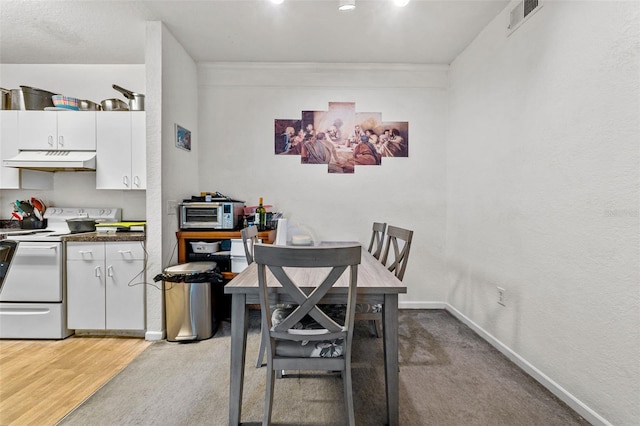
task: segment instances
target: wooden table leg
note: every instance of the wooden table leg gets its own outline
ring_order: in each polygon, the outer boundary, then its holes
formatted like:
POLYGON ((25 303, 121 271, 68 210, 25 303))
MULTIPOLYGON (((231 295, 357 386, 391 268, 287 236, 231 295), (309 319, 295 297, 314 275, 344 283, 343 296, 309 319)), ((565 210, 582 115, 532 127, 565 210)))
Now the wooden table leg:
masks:
POLYGON ((248 323, 248 310, 246 304, 246 295, 241 293, 235 293, 232 295, 231 318, 231 336, 230 359, 230 389, 229 412, 229 425, 236 425, 240 424, 241 415, 245 360, 248 323))
POLYGON ((383 309, 383 328, 385 371, 385 379, 387 403, 387 424, 393 426, 399 424, 399 372, 398 349, 398 294, 386 294, 383 309))

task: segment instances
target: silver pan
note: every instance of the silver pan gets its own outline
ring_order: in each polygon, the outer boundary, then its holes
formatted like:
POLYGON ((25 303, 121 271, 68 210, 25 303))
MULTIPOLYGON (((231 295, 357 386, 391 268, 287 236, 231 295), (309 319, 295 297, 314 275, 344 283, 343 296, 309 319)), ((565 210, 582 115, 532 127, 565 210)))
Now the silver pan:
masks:
POLYGON ((102 108, 100 104, 93 102, 89 100, 80 100, 78 106, 79 106, 79 110, 84 111, 100 111, 102 108))
POLYGON ((127 103, 121 100, 116 98, 106 99, 101 102, 101 106, 103 111, 128 111, 129 109, 127 103))
POLYGON ((145 111, 145 95, 143 94, 133 92, 129 90, 123 88, 113 83, 112 88, 122 93, 129 101, 129 109, 132 111, 145 111))

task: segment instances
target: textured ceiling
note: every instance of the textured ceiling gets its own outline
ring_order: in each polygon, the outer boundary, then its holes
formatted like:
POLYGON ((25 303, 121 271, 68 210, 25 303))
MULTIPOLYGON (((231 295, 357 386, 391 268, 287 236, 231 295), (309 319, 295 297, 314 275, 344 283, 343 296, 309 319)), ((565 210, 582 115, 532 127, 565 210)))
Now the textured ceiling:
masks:
POLYGON ((0 0, 0 63, 144 63, 145 21, 163 21, 169 30, 197 62, 308 62, 449 64, 507 4, 510 0, 412 0, 406 8, 397 8, 391 0, 357 0, 356 11, 338 12, 338 0, 287 0, 278 7, 267 0, 164 0, 146 1, 64 0, 0 0))

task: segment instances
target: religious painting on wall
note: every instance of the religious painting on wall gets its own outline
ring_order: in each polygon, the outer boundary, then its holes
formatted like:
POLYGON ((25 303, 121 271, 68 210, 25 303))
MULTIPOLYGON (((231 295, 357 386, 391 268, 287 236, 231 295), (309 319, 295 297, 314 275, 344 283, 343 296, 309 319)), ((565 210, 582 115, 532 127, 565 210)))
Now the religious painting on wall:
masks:
POLYGON ((357 112, 355 102, 329 102, 328 111, 301 111, 301 119, 275 119, 275 155, 299 155, 302 164, 326 164, 329 173, 354 173, 356 167, 381 165, 384 157, 408 157, 408 122, 383 122, 381 112, 357 112))

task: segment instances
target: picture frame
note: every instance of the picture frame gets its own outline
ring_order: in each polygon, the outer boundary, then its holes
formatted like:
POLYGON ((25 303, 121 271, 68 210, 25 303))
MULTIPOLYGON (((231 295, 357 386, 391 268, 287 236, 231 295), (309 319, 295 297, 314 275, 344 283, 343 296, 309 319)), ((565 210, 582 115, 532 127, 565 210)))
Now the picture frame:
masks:
POLYGON ((175 143, 177 148, 183 149, 187 151, 191 151, 191 131, 175 123, 175 143))

